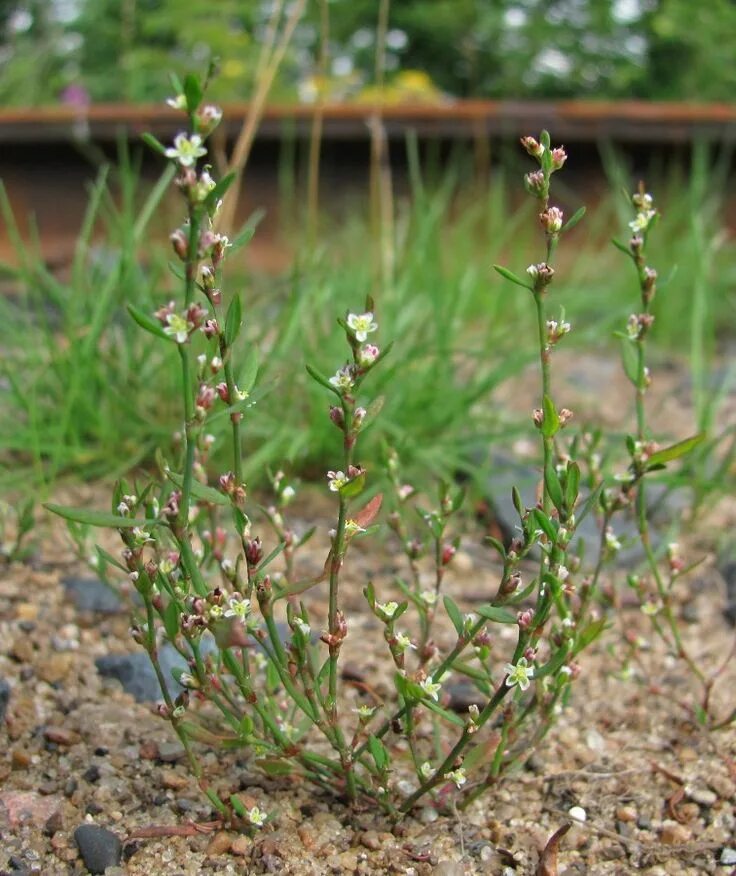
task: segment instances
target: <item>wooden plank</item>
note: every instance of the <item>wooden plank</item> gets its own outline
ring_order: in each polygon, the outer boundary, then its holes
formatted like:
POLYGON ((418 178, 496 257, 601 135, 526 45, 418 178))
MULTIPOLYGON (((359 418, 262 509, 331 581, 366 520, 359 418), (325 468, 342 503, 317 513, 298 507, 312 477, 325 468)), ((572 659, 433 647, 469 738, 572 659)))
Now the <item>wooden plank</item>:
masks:
MULTIPOLYGON (((360 103, 327 105, 324 115, 324 135, 326 139, 368 139, 368 121, 377 113, 382 114, 388 137, 401 138, 411 128, 424 138, 469 139, 480 135, 509 137, 538 132, 543 127, 549 128, 558 141, 594 142, 605 137, 620 142, 679 143, 698 139, 722 140, 736 136, 736 104, 714 104, 583 101, 532 102, 467 100, 434 104, 366 105, 360 103)), ((62 142, 76 139, 113 140, 122 133, 134 140, 145 130, 167 139, 182 128, 182 114, 160 105, 95 104, 83 110, 64 106, 0 109, 0 143, 23 143, 62 142)), ((260 138, 275 139, 282 136, 285 124, 289 122, 298 136, 308 136, 314 108, 308 105, 273 105, 266 108, 259 133, 260 138)), ((225 130, 228 136, 235 136, 248 110, 248 103, 225 104, 225 130)))

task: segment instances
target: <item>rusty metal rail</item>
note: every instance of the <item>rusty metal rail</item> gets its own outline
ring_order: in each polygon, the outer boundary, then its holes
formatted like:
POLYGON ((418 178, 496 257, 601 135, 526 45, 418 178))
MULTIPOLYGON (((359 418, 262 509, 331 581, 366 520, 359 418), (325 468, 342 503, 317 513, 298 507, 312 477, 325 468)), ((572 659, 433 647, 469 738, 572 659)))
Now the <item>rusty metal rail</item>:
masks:
MULTIPOLYGON (((547 126, 559 140, 586 142, 608 139, 620 142, 684 143, 697 139, 715 140, 736 139, 736 104, 653 103, 636 101, 613 102, 565 101, 550 102, 482 101, 469 100, 434 104, 369 105, 357 104, 327 105, 324 110, 324 136, 328 139, 367 139, 369 121, 377 114, 382 115, 388 137, 403 137, 407 130, 414 130, 420 137, 454 139, 519 136, 547 126)), ((147 105, 100 104, 83 109, 56 107, 25 109, 0 109, 0 143, 23 143, 62 142, 81 138, 102 141, 114 139, 124 133, 133 139, 145 130, 168 138, 181 128, 181 115, 165 106, 147 105)), ((314 108, 306 105, 272 105, 265 110, 258 137, 265 139, 280 138, 288 128, 298 136, 308 136, 314 108)), ((234 137, 247 112, 247 103, 225 104, 225 134, 234 137)))

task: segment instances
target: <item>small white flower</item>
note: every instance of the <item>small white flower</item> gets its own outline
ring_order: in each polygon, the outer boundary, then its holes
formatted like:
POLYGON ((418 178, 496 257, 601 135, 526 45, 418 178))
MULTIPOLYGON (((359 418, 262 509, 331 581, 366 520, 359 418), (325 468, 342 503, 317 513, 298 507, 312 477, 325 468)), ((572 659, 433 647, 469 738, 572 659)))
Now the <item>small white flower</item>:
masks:
POLYGON ((182 110, 186 109, 187 105, 186 98, 184 94, 179 94, 174 97, 166 99, 166 104, 173 109, 182 110))
POLYGON ((395 648, 399 653, 403 653, 410 648, 416 649, 416 646, 411 641, 410 637, 403 633, 397 633, 395 636, 395 648))
POLYGON ((344 393, 348 392, 353 388, 354 384, 352 370, 350 366, 346 365, 342 369, 338 370, 334 376, 329 379, 329 383, 337 389, 344 393))
POLYGON ((197 159, 205 155, 207 151, 202 145, 202 139, 198 134, 193 134, 189 137, 184 133, 179 133, 174 140, 174 146, 166 149, 165 156, 176 161, 181 167, 190 167, 195 164, 197 159))
POLYGON ((248 812, 248 819, 252 825, 261 828, 267 819, 267 813, 263 812, 257 805, 251 808, 248 812))
POLYGON ((516 665, 509 663, 505 664, 504 671, 507 676, 505 682, 506 686, 511 687, 517 685, 522 691, 526 691, 530 685, 530 680, 534 675, 534 667, 528 665, 528 660, 524 657, 520 657, 516 665))
POLYGON ((434 770, 430 762, 426 761, 420 766, 419 771, 423 778, 427 779, 432 774, 434 770))
POLYGON ((222 606, 218 605, 211 605, 208 610, 208 617, 210 621, 219 620, 226 613, 222 606))
POLYGON ((328 471, 327 476, 328 480, 328 484, 330 491, 337 492, 348 483, 348 478, 343 471, 328 471))
POLYGON ((630 221, 629 226, 634 233, 642 232, 647 230, 652 220, 656 214, 656 211, 651 209, 646 209, 639 212, 634 220, 630 221))
POLYGON ((431 590, 425 590, 420 594, 420 598, 426 605, 431 606, 435 605, 438 599, 438 595, 435 591, 431 590))
POLYGON ((653 601, 649 600, 641 605, 640 609, 642 613, 648 616, 654 616, 660 611, 660 606, 653 601))
POLYGON ((445 778, 451 780, 459 790, 466 782, 467 778, 463 769, 459 768, 445 774, 445 778))
POLYGON ((356 520, 351 519, 346 522, 345 527, 345 535, 349 538, 359 533, 365 533, 366 529, 358 524, 356 520))
POLYGON ((557 570, 557 576, 560 581, 564 582, 568 579, 570 574, 568 569, 564 565, 560 565, 557 570))
POLYGON ((169 313, 166 317, 167 324, 163 329, 164 333, 169 336, 174 338, 178 344, 183 344, 187 342, 189 336, 189 332, 194 328, 194 325, 179 314, 175 313, 169 313))
POLYGON ((356 340, 362 343, 366 341, 368 334, 376 330, 378 327, 377 323, 373 320, 373 312, 367 312, 359 315, 353 314, 349 314, 347 318, 347 324, 355 336, 356 340))
POLYGON ((228 598, 228 607, 224 612, 224 617, 234 617, 244 621, 250 613, 252 607, 251 600, 244 598, 237 594, 234 594, 228 598))
POLYGON ((357 714, 361 720, 366 722, 372 718, 378 708, 370 706, 364 704, 353 710, 352 711, 357 714))
POLYGON ((386 603, 376 603, 376 609, 388 619, 392 619, 399 607, 397 602, 393 601, 390 601, 386 603))
POLYGON ((607 549, 612 552, 617 552, 622 549, 622 544, 616 536, 612 529, 608 528, 607 527, 605 535, 605 544, 607 549))
POLYGON ((426 695, 432 698, 434 701, 438 701, 439 697, 439 692, 441 688, 441 684, 438 682, 433 682, 429 676, 420 682, 420 686, 426 695))
POLYGON ((291 501, 295 496, 296 492, 293 486, 288 485, 283 488, 280 495, 281 499, 285 504, 291 501))
POLYGON ((295 618, 294 623, 303 635, 308 638, 311 634, 311 628, 309 624, 305 622, 302 618, 295 618))

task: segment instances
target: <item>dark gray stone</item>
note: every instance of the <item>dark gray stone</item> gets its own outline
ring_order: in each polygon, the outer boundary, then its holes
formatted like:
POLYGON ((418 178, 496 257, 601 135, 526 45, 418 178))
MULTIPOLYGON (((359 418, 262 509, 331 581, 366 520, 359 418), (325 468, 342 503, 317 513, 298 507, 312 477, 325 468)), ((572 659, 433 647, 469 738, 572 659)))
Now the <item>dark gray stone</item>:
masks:
MULTIPOLYGON (((100 657, 95 661, 98 672, 101 676, 118 680, 122 685, 124 690, 132 695, 139 702, 154 702, 161 699, 162 695, 156 675, 147 653, 143 649, 123 655, 107 655, 100 657)), ((188 663, 168 641, 159 648, 159 662, 170 692, 175 696, 183 689, 174 678, 172 674, 174 670, 189 671, 188 663)), ((217 647, 212 636, 208 632, 200 639, 200 648, 203 656, 216 652, 217 647)), ((292 632, 286 624, 276 623, 283 641, 288 641, 292 632)))
POLYGON ((4 679, 0 678, 0 721, 3 721, 6 713, 10 697, 11 689, 9 683, 4 679))
POLYGON ((467 713, 471 705, 476 705, 480 710, 486 705, 488 698, 481 693, 472 682, 463 679, 456 682, 451 680, 446 685, 445 691, 449 698, 446 707, 452 711, 461 714, 467 713))
MULTIPOLYGON (((512 487, 517 487, 525 508, 533 508, 536 503, 536 492, 541 476, 539 468, 522 462, 511 456, 494 451, 491 455, 486 490, 488 502, 506 543, 519 534, 520 521, 512 500, 512 487)), ((667 490, 662 484, 648 482, 647 489, 652 545, 656 551, 662 539, 657 530, 660 526, 664 532, 673 520, 678 519, 690 501, 690 489, 667 490)), ((612 527, 623 546, 617 557, 617 565, 631 569, 644 560, 645 556, 639 538, 633 509, 625 509, 614 517, 612 527)), ((576 534, 571 544, 571 550, 593 562, 597 558, 601 535, 596 514, 592 511, 579 522, 576 534)), ((588 496, 582 489, 577 509, 578 518, 588 496)))
MULTIPOLYGON (((156 674, 147 653, 143 649, 127 654, 106 655, 95 660, 98 673, 104 677, 118 680, 126 692, 131 694, 138 702, 155 702, 163 697, 156 674)), ((185 661, 172 645, 166 643, 159 650, 159 661, 169 688, 177 693, 182 690, 172 675, 172 669, 188 670, 185 661)))
POLYGON ((117 594, 107 585, 99 579, 68 577, 61 580, 66 592, 78 610, 83 611, 96 612, 104 614, 115 614, 124 609, 123 603, 117 594))
POLYGON ((720 564, 719 569, 724 580, 726 588, 726 605, 724 609, 724 616, 728 622, 732 627, 736 626, 736 561, 730 561, 720 564))
POLYGON ((120 863, 122 856, 122 844, 118 836, 106 828, 92 824, 82 824, 74 832, 74 838, 88 872, 94 874, 104 874, 105 868, 116 866, 120 863))

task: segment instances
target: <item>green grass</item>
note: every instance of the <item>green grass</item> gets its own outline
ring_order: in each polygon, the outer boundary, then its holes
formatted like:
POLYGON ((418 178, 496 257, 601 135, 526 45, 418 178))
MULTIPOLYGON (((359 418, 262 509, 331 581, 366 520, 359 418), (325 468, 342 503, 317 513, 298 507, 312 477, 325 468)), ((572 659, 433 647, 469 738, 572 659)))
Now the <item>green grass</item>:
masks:
MULTIPOLYGON (((257 484, 266 468, 288 464, 305 477, 320 478, 336 458, 338 434, 326 416, 326 394, 306 376, 305 362, 330 375, 342 364, 344 342, 335 324, 336 315, 361 308, 367 294, 375 293, 382 345, 396 341, 388 359, 372 380, 371 392, 385 397, 378 426, 368 431, 362 450, 364 463, 376 463, 382 439, 396 447, 411 470, 444 474, 469 467, 475 448, 513 437, 519 427, 493 400, 494 388, 514 377, 536 355, 529 345, 531 310, 522 290, 510 286, 491 270, 499 262, 520 273, 541 255, 541 235, 535 234, 531 200, 521 198, 517 167, 496 170, 488 190, 479 193, 464 184, 457 164, 430 186, 413 163, 411 197, 396 201, 394 273, 377 287, 366 213, 357 207, 332 225, 326 216, 319 247, 308 249, 302 239, 293 268, 281 278, 231 276, 225 290, 244 290, 245 343, 258 347, 260 369, 254 403, 245 420, 249 481, 257 484)), ((50 486, 63 474, 86 478, 114 475, 151 460, 155 446, 170 447, 172 432, 178 428, 178 359, 165 345, 155 343, 127 317, 127 302, 149 313, 175 293, 177 282, 167 270, 168 245, 149 246, 151 222, 168 183, 168 172, 151 192, 143 191, 135 164, 123 153, 118 169, 101 174, 92 188, 69 279, 62 281, 45 270, 35 244, 22 244, 4 193, 0 205, 20 258, 19 268, 0 267, 18 293, 0 297, 3 357, 0 372, 6 415, 0 426, 0 446, 6 465, 0 486, 50 486)), ((706 148, 695 148, 691 168, 670 170, 648 181, 664 214, 665 232, 655 235, 651 255, 663 275, 676 263, 678 269, 660 291, 653 340, 662 355, 685 351, 690 359, 700 425, 712 424, 718 399, 709 388, 710 367, 719 336, 734 322, 734 247, 721 230, 726 158, 711 169, 706 148)), ((569 341, 586 348, 614 347, 612 331, 621 327, 636 300, 634 279, 609 239, 626 235, 626 204, 616 191, 593 208, 571 236, 563 254, 556 291, 575 330, 569 341)), ((633 183, 622 161, 605 153, 613 188, 633 183)), ((568 215, 581 204, 577 195, 558 188, 568 215)))

